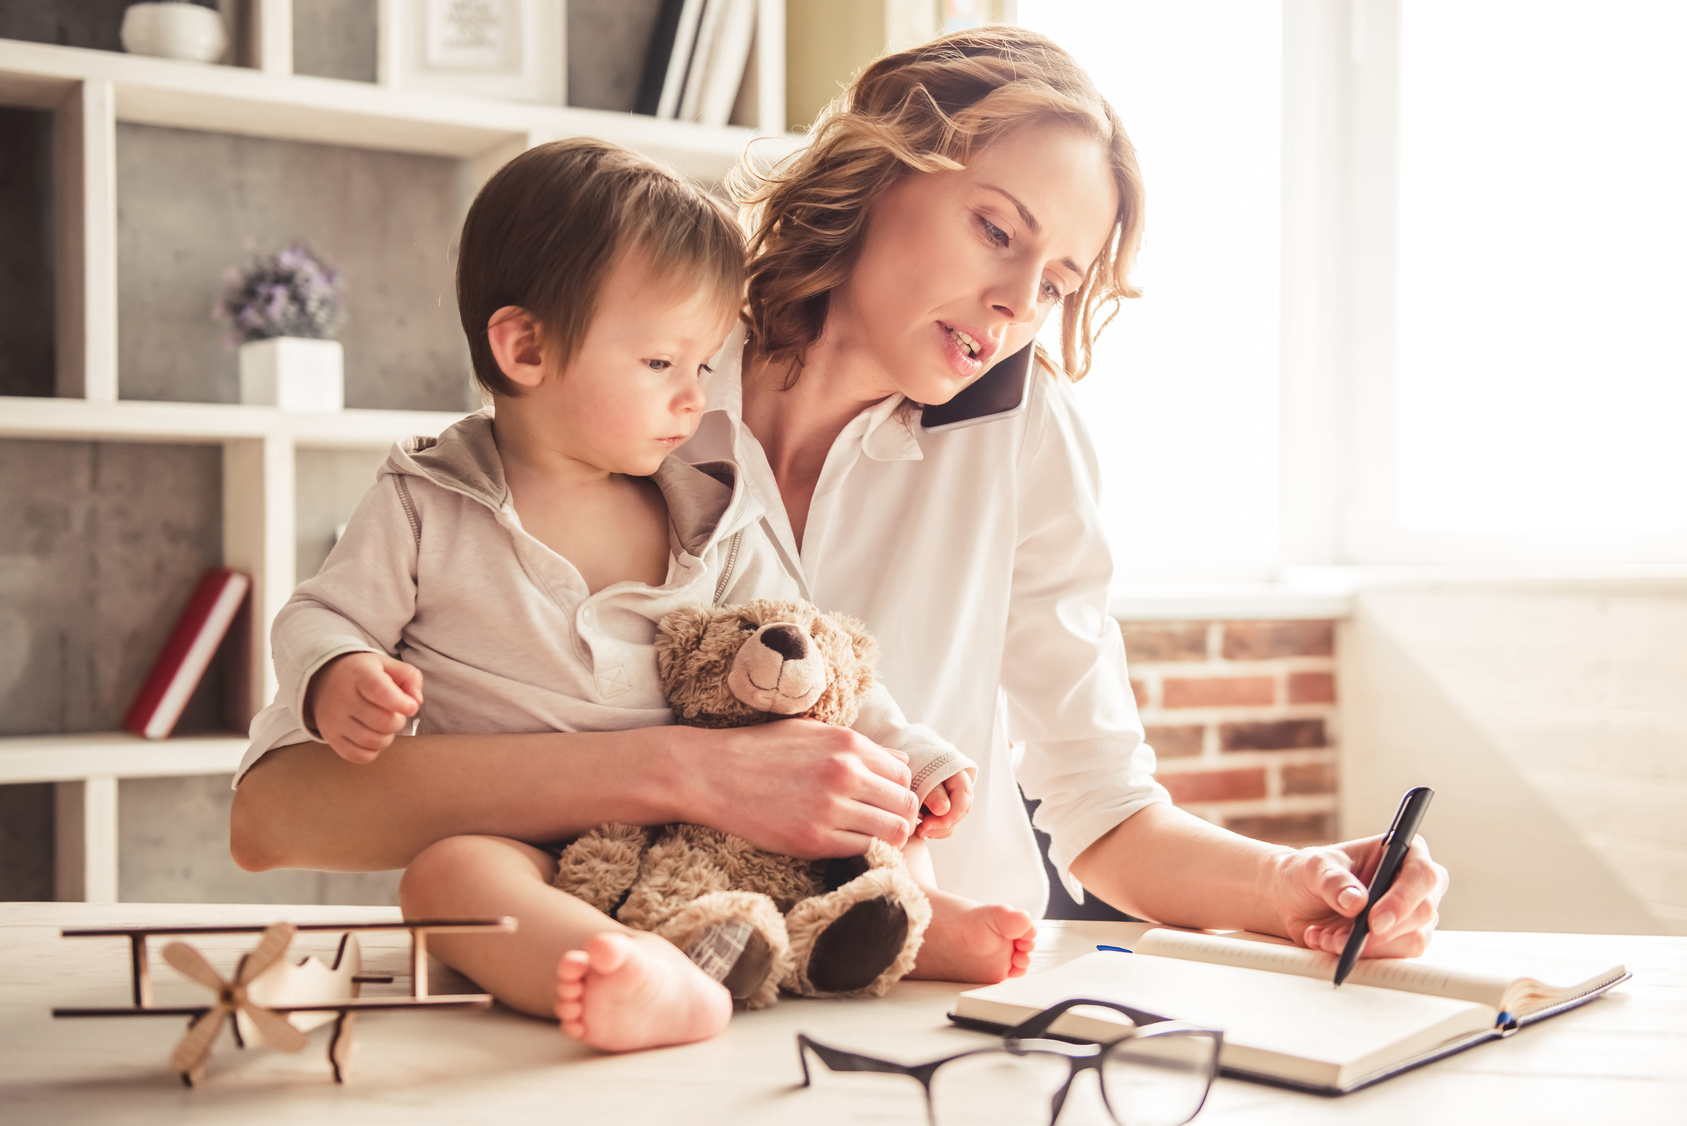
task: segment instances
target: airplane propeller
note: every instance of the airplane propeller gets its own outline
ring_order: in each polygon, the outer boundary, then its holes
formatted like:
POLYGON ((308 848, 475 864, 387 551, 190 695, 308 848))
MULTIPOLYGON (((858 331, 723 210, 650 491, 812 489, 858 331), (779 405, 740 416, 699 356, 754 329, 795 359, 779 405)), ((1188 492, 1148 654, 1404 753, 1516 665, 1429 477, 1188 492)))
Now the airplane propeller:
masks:
POLYGON ((293 924, 276 923, 265 930, 259 942, 243 960, 232 981, 225 980, 197 949, 181 941, 171 943, 162 950, 163 959, 184 975, 214 991, 216 999, 210 1008, 194 1020, 170 1056, 170 1065, 190 1087, 203 1080, 204 1063, 223 1024, 238 1012, 248 1017, 265 1043, 280 1050, 297 1053, 307 1045, 307 1036, 282 1016, 248 999, 246 987, 285 955, 296 932, 293 924))

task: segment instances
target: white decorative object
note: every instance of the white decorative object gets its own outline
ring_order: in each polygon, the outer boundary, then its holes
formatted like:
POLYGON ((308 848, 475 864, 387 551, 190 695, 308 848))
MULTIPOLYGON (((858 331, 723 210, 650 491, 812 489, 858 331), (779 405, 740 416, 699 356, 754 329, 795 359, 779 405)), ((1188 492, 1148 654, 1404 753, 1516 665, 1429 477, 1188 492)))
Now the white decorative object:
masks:
POLYGON ((242 404, 274 407, 291 411, 336 412, 343 408, 343 349, 339 341, 293 337, 274 337, 242 344, 239 349, 240 396, 242 404))
POLYGON ((565 5, 555 0, 381 0, 378 79, 383 86, 558 105, 565 101, 565 5))
POLYGON ((217 62, 223 55, 228 44, 221 14, 216 10, 177 0, 134 3, 125 12, 120 31, 120 39, 126 51, 137 54, 208 63, 217 62))

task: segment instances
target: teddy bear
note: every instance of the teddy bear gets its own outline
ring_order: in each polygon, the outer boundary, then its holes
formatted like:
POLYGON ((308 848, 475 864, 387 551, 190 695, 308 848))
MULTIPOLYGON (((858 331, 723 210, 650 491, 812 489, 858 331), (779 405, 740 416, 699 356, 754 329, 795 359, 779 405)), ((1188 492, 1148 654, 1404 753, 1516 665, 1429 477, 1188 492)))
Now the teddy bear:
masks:
MULTIPOLYGON (((609 822, 572 841, 562 851, 554 884, 629 926, 666 937, 727 988, 740 1008, 757 1009, 773 1004, 780 989, 804 996, 881 996, 911 969, 931 915, 930 903, 908 874, 900 851, 875 839, 863 856, 813 862, 765 851, 732 834, 690 823, 644 827, 609 822)), ((875 643, 859 622, 800 601, 767 599, 724 607, 693 606, 668 614, 658 625, 656 648, 659 678, 678 724, 710 728, 742 727, 799 716, 848 727, 874 680, 875 643)))

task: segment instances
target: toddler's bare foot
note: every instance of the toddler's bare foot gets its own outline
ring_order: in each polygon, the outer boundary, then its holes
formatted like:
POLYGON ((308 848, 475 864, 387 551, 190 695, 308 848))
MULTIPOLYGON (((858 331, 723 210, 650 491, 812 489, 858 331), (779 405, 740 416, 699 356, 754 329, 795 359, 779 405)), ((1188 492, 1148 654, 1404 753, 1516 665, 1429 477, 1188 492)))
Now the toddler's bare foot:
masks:
POLYGON ((994 983, 1009 977, 1022 976, 1027 970, 1036 940, 1035 925, 1027 913, 1004 905, 986 904, 927 887, 926 891, 934 912, 910 978, 976 983, 994 983))
POLYGON ((558 965, 556 1013, 563 1033, 605 1051, 623 1051, 692 1042, 714 1036, 728 1024, 733 1004, 726 989, 706 976, 679 950, 657 936, 603 933, 589 939, 582 950, 565 951, 558 965))

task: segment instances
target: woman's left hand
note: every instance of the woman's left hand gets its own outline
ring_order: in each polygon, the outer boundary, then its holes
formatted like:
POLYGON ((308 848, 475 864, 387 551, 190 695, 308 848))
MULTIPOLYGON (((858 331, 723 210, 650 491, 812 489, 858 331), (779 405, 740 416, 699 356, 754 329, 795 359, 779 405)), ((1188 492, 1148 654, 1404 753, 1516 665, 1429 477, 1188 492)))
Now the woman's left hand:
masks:
MULTIPOLYGON (((1305 946, 1339 955, 1352 929, 1352 921, 1368 900, 1365 882, 1380 861, 1384 837, 1378 836, 1325 847, 1304 849, 1284 856, 1278 867, 1275 892, 1285 936, 1305 946)), ((1422 836, 1413 841, 1394 887, 1372 908, 1364 957, 1416 957, 1424 952, 1438 921, 1438 905, 1449 883, 1446 870, 1432 860, 1422 836)))

